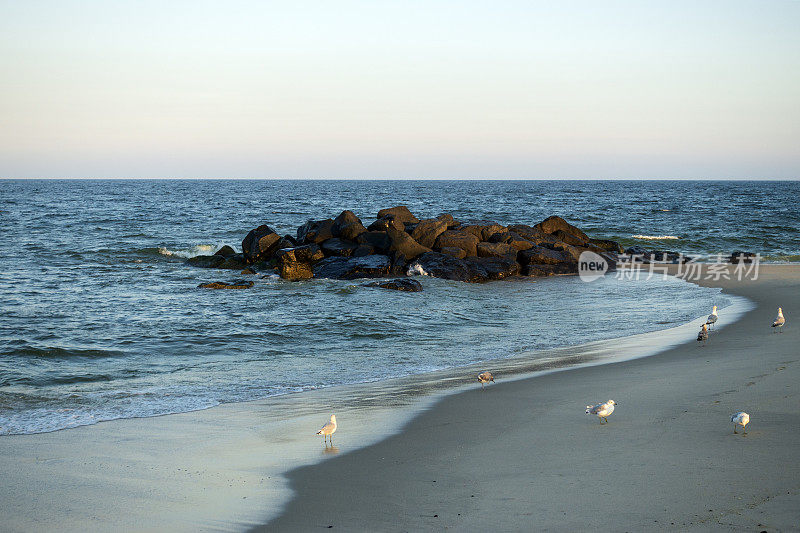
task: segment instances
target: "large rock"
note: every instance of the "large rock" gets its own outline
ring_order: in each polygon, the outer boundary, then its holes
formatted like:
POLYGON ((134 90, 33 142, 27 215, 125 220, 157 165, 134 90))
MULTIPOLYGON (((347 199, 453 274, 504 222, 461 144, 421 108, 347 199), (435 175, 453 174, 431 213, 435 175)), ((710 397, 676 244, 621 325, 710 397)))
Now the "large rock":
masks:
POLYGON ((377 220, 368 226, 367 231, 386 231, 390 226, 399 231, 405 231, 405 227, 404 223, 396 218, 392 215, 388 215, 377 220))
POLYGON ((309 244, 314 243, 318 244, 333 237, 332 229, 334 222, 332 218, 318 221, 310 220, 298 228, 296 240, 298 244, 309 244))
POLYGON ((420 220, 412 214, 406 206, 402 205, 391 208, 380 210, 377 215, 377 218, 383 218, 388 215, 390 215, 400 222, 405 223, 416 223, 420 220))
POLYGON ((199 255, 194 257, 187 259, 187 264, 197 267, 204 268, 218 268, 225 260, 224 256, 216 255, 199 255))
POLYGON ((398 252, 403 254, 407 260, 412 260, 424 253, 432 251, 431 249, 420 244, 411 236, 404 231, 399 231, 393 227, 388 227, 386 232, 391 240, 391 244, 389 248, 389 253, 398 252))
POLYGON ((466 253, 463 249, 454 247, 443 247, 438 250, 439 252, 459 259, 463 259, 466 257, 466 253))
POLYGON ((332 238, 321 243, 321 248, 325 255, 326 256, 337 256, 348 257, 352 255, 359 245, 355 243, 338 238, 332 238))
POLYGON ((465 256, 473 257, 477 255, 477 244, 481 241, 478 237, 471 233, 460 229, 456 230, 448 230, 439 235, 434 244, 434 248, 442 249, 445 248, 458 248, 464 251, 465 256))
POLYGON ((552 234, 559 230, 560 230, 579 238, 582 242, 586 242, 590 239, 585 233, 576 227, 566 222, 563 218, 556 216, 551 216, 546 219, 535 226, 544 232, 550 234, 552 234))
POLYGON ((215 282, 203 283, 197 286, 198 288, 219 289, 247 289, 255 286, 253 281, 236 280, 230 283, 222 282, 215 282))
POLYGON ((522 265, 521 270, 521 274, 525 276, 540 277, 567 274, 577 274, 577 264, 573 263, 563 263, 561 264, 530 264, 522 265))
POLYGON ((310 244, 301 246, 279 250, 275 255, 278 263, 283 262, 301 262, 310 263, 324 259, 324 254, 319 246, 315 244, 310 244))
POLYGON ((368 231, 362 234, 355 240, 359 244, 368 245, 373 247, 376 252, 383 254, 387 253, 392 242, 386 231, 368 231))
POLYGON ((324 254, 318 245, 313 244, 280 250, 275 254, 276 260, 276 267, 281 278, 292 281, 313 278, 313 272, 312 263, 320 260, 324 258, 324 254))
POLYGON ((582 239, 563 230, 559 229, 551 234, 560 241, 561 241, 573 246, 585 246, 588 241, 582 239))
POLYGON ((468 258, 464 260, 468 268, 469 273, 467 281, 476 282, 481 282, 505 279, 519 274, 520 270, 520 266, 515 260, 505 257, 479 257, 475 258, 468 258))
POLYGON ((480 242, 477 246, 477 253, 478 257, 484 257, 507 258, 515 262, 518 250, 514 247, 508 244, 500 243, 480 242))
POLYGON ((589 239, 589 243, 599 248, 609 252, 619 253, 623 253, 623 248, 617 241, 600 239, 589 239))
POLYGON ((558 242, 557 238, 544 232, 539 228, 521 224, 517 224, 508 226, 508 231, 513 232, 525 239, 535 244, 550 243, 558 242))
POLYGON ((388 275, 391 265, 390 257, 383 255, 371 255, 369 256, 351 258, 339 257, 330 257, 316 263, 313 267, 314 278, 347 279, 386 277, 388 275))
POLYGON ((503 243, 512 246, 518 251, 529 249, 536 245, 534 243, 524 238, 515 232, 511 231, 500 233, 496 233, 490 237, 489 242, 503 243))
POLYGON ((418 223, 411 234, 412 238, 421 245, 429 249, 433 247, 438 236, 447 231, 447 221, 438 219, 427 219, 418 223))
POLYGON ((408 292, 419 292, 423 290, 422 284, 416 280, 408 278, 399 278, 377 282, 372 282, 365 285, 371 287, 377 287, 408 292))
POLYGON ((330 231, 334 237, 339 237, 350 240, 354 240, 362 233, 366 232, 367 230, 363 225, 358 217, 351 211, 346 210, 336 217, 330 231))
POLYGON ((477 222, 471 222, 466 224, 462 224, 458 229, 474 235, 481 241, 489 241, 492 236, 496 233, 502 233, 507 231, 507 228, 492 221, 479 221, 477 222))
POLYGON ((448 255, 435 252, 428 252, 420 256, 409 264, 407 274, 410 275, 426 275, 434 277, 458 281, 467 281, 470 275, 469 270, 464 260, 459 259, 448 255))
POLYGON ((234 253, 236 254, 225 257, 223 262, 217 268, 223 269, 240 270, 245 268, 249 265, 243 254, 234 253))
POLYGON ((225 245, 213 254, 214 255, 225 257, 228 257, 233 255, 237 253, 235 251, 231 246, 225 245))
POLYGON ((249 232, 242 242, 242 247, 244 256, 248 262, 254 262, 268 260, 278 248, 281 242, 281 237, 267 225, 262 225, 249 232))
POLYGON ((517 261, 524 266, 529 264, 550 265, 555 265, 574 262, 572 256, 561 251, 540 246, 536 246, 530 249, 521 251, 517 254, 517 261))
POLYGON ((359 244, 357 248, 352 252, 352 257, 361 257, 374 254, 376 249, 372 246, 367 244, 359 244))

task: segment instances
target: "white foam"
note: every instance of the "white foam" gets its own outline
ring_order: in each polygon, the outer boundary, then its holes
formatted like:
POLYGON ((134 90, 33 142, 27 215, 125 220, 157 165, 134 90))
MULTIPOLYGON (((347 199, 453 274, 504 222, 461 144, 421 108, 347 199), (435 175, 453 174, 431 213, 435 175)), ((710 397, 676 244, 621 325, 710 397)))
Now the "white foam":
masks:
POLYGON ((681 238, 679 236, 667 235, 654 236, 637 234, 638 235, 632 235, 631 238, 639 239, 644 240, 677 240, 681 238))
POLYGON ((409 268, 407 272, 407 276, 414 276, 416 275, 427 276, 429 275, 418 262, 414 262, 409 268))
POLYGON ((162 255, 170 257, 174 257, 189 258, 209 253, 214 253, 222 247, 220 246, 211 245, 205 244, 197 245, 188 249, 180 250, 170 250, 165 247, 159 247, 158 251, 162 255))

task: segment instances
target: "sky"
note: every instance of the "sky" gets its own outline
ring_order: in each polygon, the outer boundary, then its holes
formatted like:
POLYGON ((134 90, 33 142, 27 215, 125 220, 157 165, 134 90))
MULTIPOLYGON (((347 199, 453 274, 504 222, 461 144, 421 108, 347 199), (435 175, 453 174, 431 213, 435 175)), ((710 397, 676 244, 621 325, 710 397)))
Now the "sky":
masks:
POLYGON ((800 179, 800 2, 787 0, 657 1, 329 1, 150 1, 0 0, 0 177, 465 178, 732 179, 800 179))

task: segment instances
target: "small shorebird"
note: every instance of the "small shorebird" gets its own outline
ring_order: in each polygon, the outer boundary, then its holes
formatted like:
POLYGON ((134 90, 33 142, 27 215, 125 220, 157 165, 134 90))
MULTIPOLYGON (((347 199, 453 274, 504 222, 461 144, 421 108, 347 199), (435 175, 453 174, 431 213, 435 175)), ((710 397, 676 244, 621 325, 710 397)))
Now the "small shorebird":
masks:
POLYGON ((607 417, 613 413, 615 408, 617 404, 614 400, 608 400, 607 402, 598 404, 593 406, 587 404, 585 414, 593 414, 597 415, 600 420, 600 424, 603 424, 603 420, 608 423, 607 417))
POLYGON ((336 416, 331 414, 330 421, 323 426, 315 435, 323 435, 327 447, 327 438, 330 437, 331 447, 332 445, 332 435, 336 432, 337 428, 336 416))
POLYGON ((485 385, 485 384, 489 382, 494 382, 494 379, 492 373, 488 371, 483 371, 485 372, 480 373, 477 378, 480 383, 481 383, 482 387, 483 389, 485 385))
POLYGON ((712 313, 708 316, 706 324, 712 327, 713 329, 714 324, 717 322, 718 318, 717 310, 717 306, 713 306, 713 308, 712 313))
POLYGON ((783 327, 785 323, 785 319, 782 312, 782 308, 778 307, 778 313, 772 325, 773 328, 779 328, 778 331, 782 333, 782 327, 783 327))
POLYGON ((701 330, 698 334, 697 339, 698 342, 703 342, 704 347, 709 337, 708 328, 707 324, 703 324, 701 330))
POLYGON ((750 420, 750 415, 745 412, 739 412, 731 416, 731 421, 734 425, 734 433, 737 433, 736 429, 739 425, 743 427, 743 434, 746 434, 746 426, 750 420))

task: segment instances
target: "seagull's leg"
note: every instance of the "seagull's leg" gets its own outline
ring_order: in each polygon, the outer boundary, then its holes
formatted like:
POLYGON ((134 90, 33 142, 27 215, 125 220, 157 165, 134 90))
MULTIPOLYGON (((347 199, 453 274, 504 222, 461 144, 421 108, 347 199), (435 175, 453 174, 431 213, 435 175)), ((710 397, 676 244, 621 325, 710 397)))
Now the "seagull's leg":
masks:
POLYGON ((736 430, 736 426, 737 427, 735 423, 734 426, 734 434, 738 434, 736 430))
POLYGON ((746 429, 746 425, 743 425, 743 434, 745 435, 747 434, 746 429))

